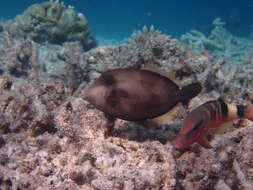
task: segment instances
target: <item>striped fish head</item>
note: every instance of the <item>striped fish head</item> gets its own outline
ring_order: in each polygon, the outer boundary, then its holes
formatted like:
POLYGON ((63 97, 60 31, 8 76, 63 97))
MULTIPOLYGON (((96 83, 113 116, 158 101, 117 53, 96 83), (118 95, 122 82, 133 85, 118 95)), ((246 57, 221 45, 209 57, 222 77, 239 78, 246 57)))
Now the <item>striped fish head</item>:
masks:
POLYGON ((173 146, 177 149, 185 149, 189 148, 192 144, 197 142, 198 143, 205 147, 210 147, 209 143, 204 140, 206 139, 204 139, 208 131, 208 127, 206 124, 206 122, 205 118, 197 118, 199 119, 193 118, 189 118, 191 119, 188 119, 184 122, 178 135, 172 142, 173 146))
POLYGON ((224 102, 222 98, 219 98, 218 100, 206 102, 191 112, 188 117, 184 121, 178 136, 176 138, 172 143, 175 147, 175 148, 179 149, 188 148, 192 144, 196 142, 206 148, 211 148, 210 144, 206 138, 206 135, 210 132, 217 132, 225 126, 226 127, 231 126, 231 122, 232 122, 236 119, 241 118, 248 119, 253 121, 253 106, 248 106, 228 104, 224 102))
POLYGON ((175 140, 172 141, 172 143, 176 149, 184 149, 189 147, 194 143, 198 143, 204 147, 206 148, 210 148, 211 147, 208 142, 206 138, 206 136, 209 132, 210 129, 215 126, 216 120, 216 101, 210 101, 204 104, 203 104, 191 112, 183 122, 179 133, 175 140))

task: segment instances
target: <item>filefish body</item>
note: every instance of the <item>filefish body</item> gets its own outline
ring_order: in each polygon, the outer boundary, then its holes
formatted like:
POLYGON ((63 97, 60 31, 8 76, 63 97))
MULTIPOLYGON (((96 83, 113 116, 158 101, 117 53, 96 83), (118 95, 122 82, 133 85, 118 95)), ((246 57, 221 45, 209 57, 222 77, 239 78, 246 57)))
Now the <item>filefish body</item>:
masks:
POLYGON ((202 146, 206 148, 212 148, 207 139, 206 136, 211 130, 216 130, 225 123, 239 118, 253 120, 253 106, 234 105, 225 103, 220 97, 218 100, 210 101, 205 103, 197 108, 191 112, 183 122, 179 133, 175 139, 172 143, 176 149, 185 149, 190 147, 194 143, 198 143, 202 146))
MULTIPOLYGON (((87 91, 85 99, 87 100, 100 110, 111 115, 121 119, 134 121, 143 120, 156 117, 167 112, 178 103, 186 98, 191 98, 195 96, 199 93, 199 89, 192 89, 193 95, 183 96, 181 91, 177 85, 167 78, 151 71, 130 69, 116 69, 103 73, 90 87, 87 91)), ((197 87, 199 87, 198 83, 197 87)))
POLYGON ((201 91, 201 87, 200 83, 195 83, 187 86, 180 89, 176 84, 166 77, 151 71, 134 69, 114 69, 116 70, 111 70, 104 73, 96 80, 93 83, 86 92, 84 99, 88 101, 98 109, 102 111, 113 121, 113 118, 118 118, 131 121, 139 121, 157 117, 167 112, 177 104, 180 102, 188 101, 195 96, 201 91))

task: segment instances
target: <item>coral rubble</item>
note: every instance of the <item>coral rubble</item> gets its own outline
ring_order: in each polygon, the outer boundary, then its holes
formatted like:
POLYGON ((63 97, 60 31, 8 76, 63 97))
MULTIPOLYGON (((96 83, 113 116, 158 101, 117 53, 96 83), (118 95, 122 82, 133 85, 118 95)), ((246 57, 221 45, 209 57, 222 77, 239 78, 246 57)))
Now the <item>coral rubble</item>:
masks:
POLYGON ((252 146, 252 141, 253 127, 252 125, 248 127, 236 130, 237 131, 230 132, 225 135, 218 136, 213 140, 212 145, 214 145, 213 149, 209 150, 204 149, 200 149, 194 152, 187 152, 177 159, 178 174, 177 172, 180 183, 185 187, 183 188, 191 190, 200 189, 213 189, 211 188, 219 190, 222 186, 225 189, 243 189, 248 190, 253 188, 252 173, 252 148, 248 148, 252 146))

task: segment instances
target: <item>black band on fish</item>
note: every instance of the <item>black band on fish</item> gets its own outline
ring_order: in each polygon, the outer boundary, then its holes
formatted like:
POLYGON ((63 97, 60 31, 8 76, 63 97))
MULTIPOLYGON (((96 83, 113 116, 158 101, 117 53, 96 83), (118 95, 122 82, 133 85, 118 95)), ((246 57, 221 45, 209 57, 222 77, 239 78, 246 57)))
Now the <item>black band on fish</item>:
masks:
POLYGON ((228 107, 226 103, 220 98, 219 97, 218 101, 220 105, 221 111, 223 117, 228 117, 228 107))
POLYGON ((191 130, 187 133, 187 137, 193 136, 192 135, 192 133, 193 135, 196 130, 197 130, 203 125, 204 121, 203 119, 199 121, 198 121, 191 130))
POLYGON ((216 114, 219 104, 218 106, 216 102, 212 102, 214 103, 210 104, 210 106, 207 106, 207 110, 209 111, 210 115, 210 120, 215 120, 216 118, 216 114))
POLYGON ((244 115, 244 108, 246 108, 242 105, 238 105, 236 106, 237 108, 237 114, 239 117, 243 117, 244 115))

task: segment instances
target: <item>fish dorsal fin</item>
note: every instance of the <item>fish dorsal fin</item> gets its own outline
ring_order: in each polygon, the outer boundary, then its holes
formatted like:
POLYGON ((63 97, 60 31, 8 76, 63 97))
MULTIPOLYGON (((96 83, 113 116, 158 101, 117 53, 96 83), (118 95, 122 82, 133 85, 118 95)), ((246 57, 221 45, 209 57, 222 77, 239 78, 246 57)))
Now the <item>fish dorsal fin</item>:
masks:
POLYGON ((205 148, 209 149, 213 147, 209 144, 209 143, 206 137, 203 137, 199 138, 197 142, 202 146, 205 148))
POLYGON ((150 65, 146 65, 140 69, 145 70, 146 70, 156 73, 165 77, 169 79, 175 83, 176 84, 177 84, 176 79, 176 71, 168 72, 161 71, 150 65))

